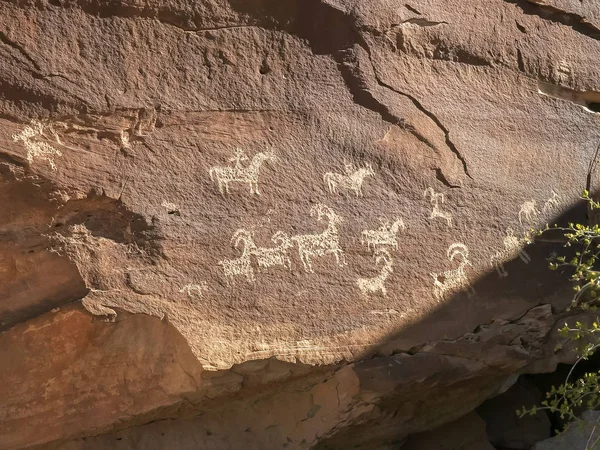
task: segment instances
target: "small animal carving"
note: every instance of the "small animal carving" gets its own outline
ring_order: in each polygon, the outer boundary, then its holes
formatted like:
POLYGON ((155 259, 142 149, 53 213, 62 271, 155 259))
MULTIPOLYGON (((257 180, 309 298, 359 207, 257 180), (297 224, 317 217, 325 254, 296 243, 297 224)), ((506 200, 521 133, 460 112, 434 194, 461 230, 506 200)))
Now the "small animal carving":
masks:
POLYGON ((244 244, 241 257, 234 259, 226 259, 219 262, 219 263, 223 268, 225 276, 232 279, 238 275, 245 276, 248 282, 254 282, 255 278, 254 270, 251 264, 251 255, 249 251, 249 247, 254 244, 248 238, 246 230, 240 229, 235 232, 231 240, 234 247, 238 250, 240 243, 244 244))
POLYGON ((542 210, 543 213, 548 213, 558 209, 560 200, 560 196, 558 194, 555 190, 551 190, 551 197, 545 202, 543 207, 542 210))
POLYGON ((336 214, 332 209, 325 205, 321 204, 317 204, 311 210, 311 216, 317 215, 317 220, 320 221, 326 216, 328 220, 328 225, 326 230, 319 234, 300 235, 292 237, 291 240, 297 244, 299 256, 306 272, 313 273, 312 263, 311 258, 324 256, 330 254, 335 256, 337 264, 341 266, 346 264, 344 251, 342 249, 339 242, 339 233, 337 226, 342 222, 342 218, 336 214))
POLYGON ((361 241, 363 245, 366 244, 369 250, 373 249, 374 253, 380 250, 385 250, 387 246, 394 249, 398 249, 397 236, 399 229, 405 230, 405 225, 402 219, 397 219, 392 223, 389 221, 381 221, 381 226, 376 230, 364 230, 362 233, 362 237, 361 241))
POLYGON ((271 240, 278 246, 269 248, 261 247, 255 247, 251 250, 251 254, 255 256, 259 268, 267 268, 277 266, 282 266, 288 269, 291 269, 291 262, 287 252, 293 245, 291 240, 287 234, 281 231, 277 231, 272 237, 271 240))
POLYGON ((469 296, 475 295, 475 291, 471 284, 465 269, 469 266, 472 267, 469 257, 469 252, 467 247, 461 243, 452 243, 447 251, 447 256, 450 262, 460 256, 461 260, 457 268, 440 273, 430 273, 434 280, 434 297, 439 301, 445 298, 447 294, 456 292, 466 290, 469 296))
POLYGON ((504 277, 508 276, 508 273, 504 267, 504 264, 512 260, 518 256, 523 262, 527 264, 531 262, 531 258, 523 248, 528 240, 527 237, 520 239, 515 236, 511 227, 506 230, 506 235, 503 240, 504 249, 501 250, 493 254, 490 259, 490 263, 496 270, 500 277, 504 277))
POLYGON ((376 264, 384 263, 380 272, 377 276, 370 278, 360 278, 357 280, 357 284, 363 295, 367 295, 373 293, 381 292, 385 298, 387 295, 387 290, 385 284, 386 281, 393 271, 392 264, 393 266, 393 261, 388 251, 382 250, 378 252, 376 259, 376 264))
POLYGON ((520 224, 523 224, 523 220, 524 218, 528 223, 538 217, 540 213, 536 206, 536 201, 532 199, 532 200, 524 202, 521 207, 518 215, 520 224))
POLYGON ((335 194, 338 187, 341 188, 354 191, 357 197, 363 196, 362 187, 364 180, 367 176, 374 176, 374 172, 371 165, 369 164, 362 168, 356 169, 352 164, 346 164, 345 167, 346 174, 341 174, 330 172, 325 173, 324 177, 324 181, 330 192, 330 193, 335 194))
POLYGON ((438 217, 445 220, 448 228, 452 228, 453 217, 451 213, 442 210, 439 205, 444 203, 445 198, 443 193, 436 193, 433 188, 429 187, 424 191, 424 196, 426 199, 428 195, 432 206, 432 210, 430 216, 430 220, 438 217))
POLYGON ((209 174, 212 181, 217 181, 220 194, 229 193, 229 183, 234 182, 248 183, 250 188, 250 193, 260 195, 259 186, 258 184, 260 168, 265 161, 275 161, 276 157, 272 151, 256 154, 248 165, 244 167, 242 163, 248 160, 242 149, 236 149, 234 157, 229 160, 234 163, 233 167, 224 167, 216 166, 209 169, 209 174))

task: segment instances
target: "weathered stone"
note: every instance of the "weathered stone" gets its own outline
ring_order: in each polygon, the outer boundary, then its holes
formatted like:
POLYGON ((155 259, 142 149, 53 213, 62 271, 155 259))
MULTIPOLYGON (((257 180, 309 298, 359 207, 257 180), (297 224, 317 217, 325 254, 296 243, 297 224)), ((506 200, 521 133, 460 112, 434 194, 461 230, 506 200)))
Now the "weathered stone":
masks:
POLYGON ((592 411, 586 411, 582 416, 580 421, 575 422, 559 435, 545 440, 534 445, 532 450, 555 450, 582 449, 593 448, 600 440, 600 412, 592 411))
POLYGON ((590 2, 506 0, 475 1, 237 0, 179 1, 7 0, 0 2, 0 323, 2 351, 0 382, 0 448, 57 445, 103 445, 128 426, 133 439, 147 432, 155 449, 195 427, 194 438, 209 447, 234 448, 251 435, 256 448, 362 445, 364 449, 401 441, 409 435, 458 419, 514 382, 516 373, 548 370, 565 357, 548 344, 557 317, 571 299, 566 280, 549 275, 546 258, 559 244, 545 241, 524 249, 526 231, 550 221, 583 220, 584 210, 576 207, 582 188, 599 189, 594 159, 600 86, 598 8, 590 2), (169 420, 174 434, 157 432, 169 420), (68 304, 78 302, 97 319, 68 304))

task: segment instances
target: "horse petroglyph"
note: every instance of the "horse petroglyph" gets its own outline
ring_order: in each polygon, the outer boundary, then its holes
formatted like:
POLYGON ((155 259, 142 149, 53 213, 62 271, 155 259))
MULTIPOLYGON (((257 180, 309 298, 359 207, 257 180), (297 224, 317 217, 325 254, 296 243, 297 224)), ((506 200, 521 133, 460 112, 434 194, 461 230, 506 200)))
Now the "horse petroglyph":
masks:
POLYGON ((540 212, 536 207, 536 201, 532 199, 532 200, 524 202, 521 207, 518 215, 520 224, 523 224, 523 218, 528 222, 533 220, 539 216, 540 212))
POLYGON ((282 266, 287 269, 291 269, 291 262, 287 252, 293 245, 288 235, 281 231, 278 231, 272 236, 271 241, 278 245, 274 247, 257 247, 254 241, 253 235, 250 231, 243 229, 238 229, 234 235, 235 241, 244 243, 244 250, 243 252, 255 257, 258 268, 266 268, 278 266, 282 266))
POLYGON ((243 150, 239 148, 235 150, 234 155, 229 161, 234 163, 233 167, 227 167, 215 166, 210 168, 209 174, 212 181, 217 181, 220 194, 229 193, 229 183, 233 182, 248 183, 250 187, 250 193, 260 195, 258 183, 260 168, 265 161, 273 162, 276 158, 272 151, 261 153, 257 153, 245 167, 242 163, 249 160, 245 155, 243 150))
POLYGON ((371 293, 381 292, 384 297, 387 296, 387 290, 385 286, 385 283, 387 279, 393 271, 392 264, 393 266, 393 261, 388 251, 386 250, 381 250, 377 253, 376 260, 376 264, 383 263, 380 274, 371 278, 360 278, 357 280, 357 284, 363 295, 367 295, 371 293))
POLYGON ((317 215, 317 220, 322 221, 325 216, 328 220, 328 225, 326 230, 319 234, 300 235, 290 238, 293 242, 297 243, 298 247, 299 256, 303 264, 305 272, 313 273, 311 257, 319 257, 331 254, 335 256, 337 264, 341 266, 346 264, 345 259, 345 255, 339 243, 339 233, 337 227, 342 221, 341 217, 334 213, 332 209, 322 204, 318 204, 312 207, 310 214, 312 216, 317 215))
POLYGON ((496 270, 501 278, 508 276, 508 272, 504 269, 504 264, 514 259, 518 256, 523 262, 527 264, 531 262, 531 258, 523 248, 529 240, 527 237, 520 239, 515 236, 512 229, 509 227, 506 231, 506 235, 503 240, 504 247, 505 248, 493 254, 490 258, 490 263, 496 270))
POLYGON ((357 169, 351 164, 345 164, 345 174, 341 174, 330 172, 325 173, 324 177, 324 181, 330 192, 330 193, 335 194, 338 187, 349 190, 353 190, 357 196, 363 196, 362 187, 364 180, 367 176, 374 176, 374 172, 371 165, 369 164, 362 168, 357 169))
POLYGON ((551 197, 545 202, 543 207, 542 210, 543 213, 549 213, 554 211, 558 209, 560 204, 560 197, 556 191, 552 189, 551 193, 551 197))
POLYGON ((57 170, 54 160, 54 156, 62 156, 61 152, 53 147, 43 139, 49 139, 45 133, 47 129, 59 145, 61 143, 59 137, 50 125, 44 124, 36 120, 32 120, 30 124, 23 129, 20 133, 12 136, 14 142, 22 141, 27 151, 26 159, 31 165, 37 159, 47 161, 53 171, 57 170))
POLYGON ((434 297, 439 301, 445 298, 447 294, 455 293, 461 291, 467 290, 469 296, 475 295, 475 291, 471 284, 468 276, 466 272, 466 266, 473 267, 469 259, 469 252, 467 247, 461 243, 452 243, 447 250, 447 256, 450 262, 460 256, 461 261, 456 269, 446 271, 442 273, 430 273, 434 280, 434 297))
POLYGON ((452 223, 453 217, 451 213, 442 210, 439 205, 445 203, 445 198, 443 193, 436 193, 433 188, 429 187, 424 191, 424 196, 426 199, 428 195, 432 206, 432 210, 429 218, 433 219, 437 217, 444 219, 446 221, 448 228, 452 228, 452 223))
POLYGON ((375 253, 381 250, 385 250, 388 246, 394 249, 398 249, 397 236, 399 229, 405 230, 406 228, 402 219, 397 219, 392 223, 388 220, 384 221, 380 219, 381 223, 380 227, 376 230, 364 230, 362 233, 361 244, 366 244, 369 251, 372 248, 375 253))

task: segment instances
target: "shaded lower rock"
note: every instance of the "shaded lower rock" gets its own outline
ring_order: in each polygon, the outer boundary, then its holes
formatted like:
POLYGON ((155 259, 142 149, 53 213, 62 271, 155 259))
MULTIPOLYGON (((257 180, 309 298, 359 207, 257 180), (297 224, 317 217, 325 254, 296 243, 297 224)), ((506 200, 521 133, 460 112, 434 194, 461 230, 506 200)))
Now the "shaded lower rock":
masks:
POLYGON ((600 438, 600 412, 596 411, 587 411, 583 413, 580 423, 574 423, 570 426, 561 434, 538 443, 531 450, 561 450, 584 449, 589 449, 596 448, 600 438))
POLYGON ((0 335, 1 358, 12 363, 0 369, 1 449, 32 447, 66 450, 101 449, 235 449, 294 448, 298 449, 397 448, 404 442, 422 442, 414 435, 463 418, 487 399, 506 391, 517 381, 517 374, 532 361, 556 356, 542 344, 555 327, 550 305, 535 307, 517 321, 486 325, 456 340, 433 343, 413 353, 372 356, 355 363, 316 367, 273 359, 250 361, 222 371, 204 371, 181 336, 168 321, 144 315, 119 314, 116 323, 101 322, 74 305, 17 326, 0 335))
POLYGON ((476 411, 486 423, 487 435, 490 441, 496 448, 522 450, 528 450, 537 442, 551 437, 551 424, 547 414, 543 411, 538 412, 535 416, 518 417, 516 411, 524 406, 530 408, 535 405, 539 405, 543 399, 543 395, 533 382, 524 377, 520 377, 518 381, 506 392, 483 403, 476 411))

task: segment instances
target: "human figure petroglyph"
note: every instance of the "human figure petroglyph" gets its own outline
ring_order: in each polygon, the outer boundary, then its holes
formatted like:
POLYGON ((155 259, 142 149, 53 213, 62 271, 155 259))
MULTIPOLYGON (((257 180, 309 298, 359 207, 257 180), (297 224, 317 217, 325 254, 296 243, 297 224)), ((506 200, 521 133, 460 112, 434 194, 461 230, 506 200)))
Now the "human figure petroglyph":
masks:
POLYGON ((558 208, 559 207, 560 197, 557 192, 553 189, 551 192, 551 197, 545 202, 543 207, 542 210, 543 213, 547 213, 552 212, 558 208))
POLYGON ((376 252, 379 250, 385 250, 386 247, 390 247, 394 249, 398 249, 397 236, 399 229, 405 230, 406 228, 402 219, 397 219, 392 223, 387 220, 385 221, 381 220, 381 226, 376 230, 363 230, 362 235, 361 244, 366 244, 368 249, 376 252))
POLYGON ((233 167, 227 167, 215 166, 210 168, 209 174, 212 181, 217 181, 220 194, 229 193, 229 182, 235 182, 248 183, 250 187, 250 193, 260 195, 258 183, 260 168, 265 161, 275 161, 276 157, 272 151, 256 153, 248 165, 244 167, 242 163, 248 160, 242 149, 236 149, 233 156, 229 161, 234 163, 233 167))
POLYGON ((372 293, 381 292, 384 297, 387 296, 387 290, 385 286, 386 281, 393 271, 393 261, 388 251, 386 250, 379 250, 376 256, 376 264, 384 263, 380 272, 377 276, 369 278, 360 278, 357 280, 357 284, 363 295, 367 295, 372 293))
POLYGON ((532 200, 524 202, 521 207, 518 215, 520 224, 523 224, 523 218, 528 222, 535 219, 540 213, 536 206, 536 201, 532 199, 532 200))
POLYGON ((490 258, 490 263, 496 270, 500 277, 505 277, 509 275, 505 268, 504 264, 512 260, 518 256, 524 263, 528 264, 532 260, 528 254, 523 248, 529 240, 528 235, 520 239, 515 236, 512 228, 507 228, 505 236, 503 240, 504 249, 501 250, 493 254, 490 258))
POLYGON ((254 270, 251 264, 251 256, 249 249, 253 244, 252 240, 248 238, 248 231, 239 228, 234 234, 231 241, 235 249, 239 249, 239 245, 243 243, 242 255, 238 258, 221 260, 218 264, 222 266, 226 277, 232 279, 239 275, 244 276, 248 282, 254 282, 255 278, 254 270))
POLYGON ((432 206, 432 210, 430 214, 430 219, 433 219, 437 217, 444 219, 446 221, 448 228, 452 228, 453 217, 451 213, 442 210, 439 205, 445 203, 445 198, 443 193, 436 193, 433 188, 429 187, 424 191, 424 196, 426 199, 428 195, 432 206))
POLYGON ((330 172, 325 173, 324 177, 324 181, 330 192, 330 193, 335 194, 338 187, 354 191, 357 197, 363 196, 362 187, 364 180, 367 176, 374 176, 374 171, 372 168, 371 164, 367 164, 365 167, 357 169, 351 164, 345 163, 345 170, 346 174, 341 174, 330 172))
POLYGON ((208 290, 207 282, 203 281, 198 284, 188 284, 182 287, 179 291, 181 293, 187 293, 187 295, 191 297, 195 296, 199 297, 203 297, 203 292, 209 291, 208 290))
POLYGON ((47 161, 53 171, 57 170, 53 156, 62 156, 61 152, 42 139, 49 139, 45 134, 46 129, 50 132, 58 144, 61 144, 59 137, 52 127, 52 126, 33 119, 30 124, 23 129, 20 133, 12 136, 14 142, 22 141, 27 151, 26 159, 31 165, 37 159, 47 161))
POLYGON ((325 205, 321 204, 317 204, 311 208, 310 216, 317 215, 317 220, 320 221, 326 216, 328 220, 328 225, 326 230, 319 234, 301 235, 292 237, 291 240, 297 243, 298 247, 299 256, 306 272, 313 273, 311 258, 324 256, 330 254, 335 256, 337 264, 341 266, 345 265, 345 255, 339 243, 339 232, 336 226, 342 223, 342 218, 336 214, 332 209, 325 205))
POLYGON ((430 273, 434 280, 434 297, 439 301, 445 298, 447 294, 456 292, 466 290, 469 296, 475 295, 475 291, 471 284, 468 276, 466 272, 466 266, 473 267, 469 259, 469 252, 467 246, 461 243, 454 243, 449 246, 447 253, 448 260, 452 261, 458 256, 462 257, 456 269, 450 270, 440 273, 430 273))

